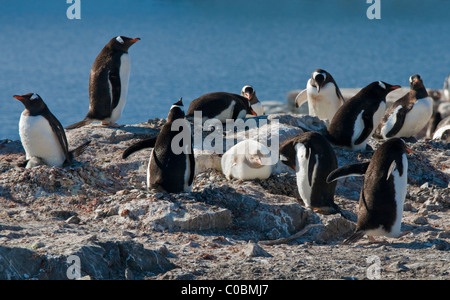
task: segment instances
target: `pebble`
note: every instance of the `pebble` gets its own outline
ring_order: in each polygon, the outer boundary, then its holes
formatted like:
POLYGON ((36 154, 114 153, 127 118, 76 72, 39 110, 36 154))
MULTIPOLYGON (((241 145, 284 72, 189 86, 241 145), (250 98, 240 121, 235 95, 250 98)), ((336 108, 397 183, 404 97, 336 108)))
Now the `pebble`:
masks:
POLYGON ((419 225, 424 225, 428 224, 428 222, 427 218, 423 216, 421 216, 417 217, 416 219, 414 219, 413 223, 419 225))
POLYGON ((79 224, 81 220, 80 219, 77 215, 75 215, 73 216, 68 218, 65 222, 68 224, 79 224))

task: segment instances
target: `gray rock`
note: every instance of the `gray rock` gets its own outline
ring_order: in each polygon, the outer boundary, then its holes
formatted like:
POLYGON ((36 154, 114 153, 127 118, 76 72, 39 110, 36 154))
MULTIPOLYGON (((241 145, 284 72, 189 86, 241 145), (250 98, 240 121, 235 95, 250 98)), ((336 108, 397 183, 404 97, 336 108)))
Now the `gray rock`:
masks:
POLYGON ((125 279, 127 274, 133 274, 134 278, 142 278, 150 274, 157 274, 164 273, 176 267, 156 250, 145 249, 141 244, 130 241, 115 241, 99 242, 93 243, 88 240, 84 240, 83 244, 77 244, 81 241, 74 241, 67 238, 67 244, 64 251, 56 253, 51 253, 41 254, 28 249, 0 246, 0 280, 37 279, 47 279, 54 280, 77 279, 75 278, 68 278, 69 275, 78 273, 70 273, 71 269, 78 262, 67 259, 72 256, 78 257, 80 264, 80 269, 79 278, 89 276, 93 279, 125 279))
POLYGON ((266 251, 260 246, 257 244, 253 242, 249 242, 241 252, 241 253, 247 257, 273 257, 271 254, 266 251))

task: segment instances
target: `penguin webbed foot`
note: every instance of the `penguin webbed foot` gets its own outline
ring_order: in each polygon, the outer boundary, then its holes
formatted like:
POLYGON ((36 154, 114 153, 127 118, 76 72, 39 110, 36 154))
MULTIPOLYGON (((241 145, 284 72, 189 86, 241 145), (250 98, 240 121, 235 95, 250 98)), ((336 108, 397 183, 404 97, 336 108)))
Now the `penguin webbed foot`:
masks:
POLYGON ((114 122, 106 121, 102 121, 101 124, 106 127, 115 128, 119 128, 124 127, 124 125, 120 125, 114 122))

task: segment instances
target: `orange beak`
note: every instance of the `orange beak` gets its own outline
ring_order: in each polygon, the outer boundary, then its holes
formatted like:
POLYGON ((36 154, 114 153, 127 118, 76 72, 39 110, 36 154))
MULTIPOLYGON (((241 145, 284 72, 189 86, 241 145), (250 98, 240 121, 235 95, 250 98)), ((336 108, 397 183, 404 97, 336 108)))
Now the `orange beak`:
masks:
POLYGON ((407 148, 406 147, 406 151, 408 154, 412 154, 413 152, 411 149, 407 148))
POLYGON ((13 97, 18 100, 24 100, 25 98, 21 96, 17 95, 14 95, 13 97))
POLYGON ((253 110, 251 110, 251 114, 255 116, 257 116, 257 113, 253 110))
POLYGON ((393 87, 392 85, 391 90, 395 90, 401 88, 401 86, 397 85, 394 86, 393 87))
POLYGON ((131 40, 131 42, 135 43, 139 41, 141 39, 139 38, 135 38, 131 40))

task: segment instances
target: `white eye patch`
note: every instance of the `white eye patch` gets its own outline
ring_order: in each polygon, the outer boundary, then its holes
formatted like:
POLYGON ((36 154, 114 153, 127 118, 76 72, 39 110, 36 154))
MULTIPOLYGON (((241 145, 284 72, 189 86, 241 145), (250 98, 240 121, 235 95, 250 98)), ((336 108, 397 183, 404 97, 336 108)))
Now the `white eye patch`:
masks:
POLYGON ((36 100, 40 97, 36 94, 33 94, 30 99, 31 100, 36 100))
POLYGON ((386 89, 386 87, 384 83, 380 81, 378 83, 380 87, 383 87, 381 88, 386 89))
POLYGON ((324 77, 324 81, 325 80, 327 76, 326 77, 326 73, 324 73, 314 72, 313 77, 314 78, 315 78, 319 75, 322 75, 324 77))
POLYGON ((124 41, 121 36, 118 36, 116 39, 116 41, 120 43, 120 44, 124 44, 124 41))

